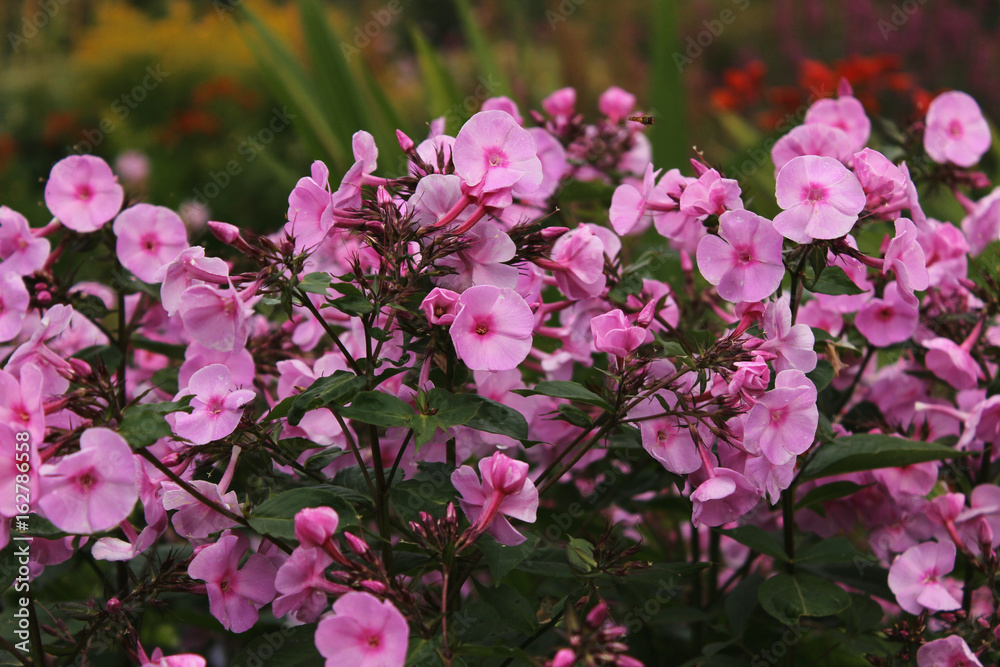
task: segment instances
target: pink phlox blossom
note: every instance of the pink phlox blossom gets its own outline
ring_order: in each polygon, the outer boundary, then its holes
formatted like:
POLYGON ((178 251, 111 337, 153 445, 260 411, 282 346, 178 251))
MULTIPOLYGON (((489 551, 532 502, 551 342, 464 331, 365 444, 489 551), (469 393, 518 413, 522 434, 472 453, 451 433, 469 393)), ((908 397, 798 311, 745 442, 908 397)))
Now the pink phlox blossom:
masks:
POLYGON ((51 247, 47 238, 34 236, 26 218, 19 213, 5 206, 0 206, 0 273, 11 271, 21 276, 26 276, 42 269, 48 259, 51 247))
POLYGON ((991 133, 987 122, 975 100, 967 94, 959 91, 949 91, 938 96, 929 105, 924 136, 924 146, 929 156, 938 163, 950 162, 961 167, 973 167, 989 148, 991 143, 991 133))
POLYGON ((321 619, 316 629, 315 642, 317 649, 326 660, 325 667, 341 667, 348 664, 354 667, 403 667, 406 661, 409 635, 409 629, 406 619, 389 600, 382 601, 368 592, 352 591, 340 597, 333 605, 333 613, 321 619))
POLYGON ((834 128, 844 132, 850 140, 849 151, 853 153, 861 150, 867 143, 871 133, 871 122, 866 114, 863 106, 859 100, 851 95, 841 95, 838 99, 826 98, 818 100, 812 104, 806 113, 804 122, 806 126, 818 124, 834 128))
POLYGON ((121 264, 141 280, 148 283, 154 282, 160 269, 175 260, 182 251, 188 248, 187 230, 181 218, 173 211, 165 207, 141 203, 125 209, 115 219, 112 228, 117 238, 116 253, 121 264))
POLYGON ((200 246, 193 246, 184 249, 170 262, 160 267, 151 281, 161 283, 160 293, 161 303, 167 314, 172 316, 179 309, 184 291, 191 286, 207 283, 223 285, 228 284, 229 274, 229 266, 224 260, 213 257, 206 257, 204 248, 200 246))
POLYGON ((902 298, 912 305, 917 305, 919 301, 913 292, 928 289, 929 279, 924 252, 918 241, 918 232, 913 222, 906 218, 899 218, 894 222, 895 236, 889 243, 885 253, 882 271, 886 274, 891 269, 896 279, 897 288, 902 298))
POLYGON ((183 292, 180 305, 177 311, 185 332, 194 340, 205 347, 222 352, 227 352, 245 346, 250 332, 251 323, 249 319, 253 312, 250 294, 237 292, 230 281, 225 288, 218 288, 208 285, 193 285, 183 292))
POLYGON ((852 158, 853 146, 850 137, 840 129, 822 124, 805 124, 794 128, 774 144, 771 154, 775 167, 775 173, 779 172, 791 159, 806 155, 823 156, 832 158, 842 163, 846 163, 852 158))
POLYGON ((421 303, 421 307, 430 324, 439 325, 448 325, 453 322, 457 314, 461 295, 451 290, 435 287, 427 295, 421 303))
POLYGON ((616 309, 593 318, 591 322, 591 329, 594 339, 594 345, 597 350, 623 358, 636 350, 644 342, 646 335, 646 329, 640 326, 636 326, 629 322, 621 309, 616 309))
POLYGON ((953 570, 956 556, 956 546, 951 540, 942 542, 926 542, 908 549, 894 560, 889 570, 888 584, 901 608, 910 613, 918 614, 926 609, 932 612, 939 611, 951 611, 961 608, 960 592, 962 585, 948 580, 944 577, 953 570))
POLYGON ((736 210, 723 212, 719 219, 719 236, 708 235, 702 238, 698 246, 697 256, 698 268, 709 283, 715 285, 720 296, 730 302, 748 302, 764 300, 776 291, 784 275, 784 265, 782 261, 782 248, 783 238, 773 227, 772 222, 747 210, 736 210))
POLYGON ((179 393, 175 400, 188 395, 193 395, 190 405, 193 409, 192 413, 180 412, 172 413, 174 434, 195 444, 202 445, 219 440, 231 434, 236 428, 242 416, 244 407, 256 398, 256 392, 246 389, 237 389, 233 382, 228 367, 221 364, 213 364, 194 373, 185 389, 179 393))
POLYGON ((772 364, 777 372, 792 369, 810 373, 816 366, 817 357, 813 348, 815 341, 814 335, 808 325, 799 323, 792 326, 790 303, 790 297, 787 293, 778 299, 769 303, 766 307, 761 322, 765 335, 765 341, 757 349, 762 352, 769 352, 777 355, 772 364))
POLYGON ((524 125, 524 120, 519 111, 517 103, 507 96, 498 96, 484 100, 480 108, 481 111, 490 111, 497 110, 505 112, 513 118, 518 125, 524 125))
POLYGON ((531 523, 535 522, 538 503, 538 492, 533 482, 527 476, 529 464, 511 459, 501 452, 496 452, 490 457, 481 459, 478 465, 482 480, 478 478, 474 469, 469 466, 461 466, 451 475, 451 481, 460 495, 460 506, 472 523, 474 533, 488 532, 501 543, 510 546, 520 544, 527 539, 510 524, 508 517, 531 523))
POLYGON ((744 208, 738 183, 733 179, 723 178, 716 169, 708 169, 695 180, 688 183, 684 189, 679 202, 680 211, 687 215, 697 217, 720 214, 727 210, 734 210, 744 208))
POLYGON ((919 311, 917 307, 906 300, 900 293, 895 282, 890 282, 885 286, 882 298, 872 298, 858 313, 855 319, 855 326, 874 346, 883 347, 908 340, 916 330, 919 322, 919 311))
POLYGON ((333 564, 333 559, 320 548, 300 548, 296 549, 278 569, 274 585, 278 595, 274 600, 272 608, 275 617, 281 617, 291 613, 298 622, 307 623, 316 621, 326 608, 328 581, 325 575, 326 569, 333 564))
POLYGON ((603 292, 606 286, 606 277, 604 269, 605 244, 594 232, 590 226, 582 224, 575 229, 560 236, 553 245, 549 262, 539 265, 543 268, 551 269, 559 289, 569 298, 575 300, 598 296, 603 292))
MULTIPOLYGON (((956 285, 968 275, 968 257, 970 253, 970 246, 962 230, 952 224, 929 219, 928 224, 929 229, 918 233, 917 239, 925 255, 929 286, 938 287, 948 287, 956 285)), ((1000 223, 1000 207, 998 207, 997 216, 1000 223)))
POLYGON ((784 210, 774 218, 774 228, 785 237, 798 243, 808 243, 815 239, 834 239, 844 236, 851 231, 866 203, 866 196, 857 177, 838 161, 830 157, 810 156, 801 156, 792 159, 778 172, 776 182, 776 196, 778 205, 784 210))
POLYGON ((184 654, 178 654, 171 656, 164 656, 161 649, 157 648, 148 656, 141 645, 139 643, 138 651, 140 662, 140 667, 206 667, 207 663, 205 658, 197 655, 188 653, 184 654))
POLYGON ((611 86, 599 95, 598 108, 600 112, 606 115, 611 123, 617 123, 626 119, 632 112, 635 107, 636 97, 632 94, 617 86, 611 86))
POLYGON ((505 111, 481 111, 468 120, 456 136, 453 151, 455 171, 462 179, 464 191, 486 205, 503 207, 511 204, 514 197, 529 195, 539 188, 542 180, 542 169, 533 137, 505 111))
POLYGON ((987 195, 975 203, 969 200, 964 201, 967 213, 966 217, 961 221, 961 227, 967 238, 971 255, 976 256, 980 255, 989 244, 1000 239, 1000 187, 996 187, 987 195))
POLYGON ((761 491, 741 473, 725 468, 716 468, 711 476, 700 484, 690 495, 693 504, 692 523, 696 526, 704 525, 714 527, 721 526, 736 520, 754 508, 761 498, 761 491))
POLYGON ((865 148, 853 156, 853 165, 854 171, 866 195, 866 209, 886 219, 891 219, 903 209, 909 207, 904 176, 900 169, 881 153, 870 148, 865 148))
POLYGON ((506 263, 513 259, 516 252, 516 246, 509 236, 493 222, 483 222, 467 232, 464 237, 471 245, 440 260, 436 266, 454 269, 455 273, 434 277, 433 280, 438 286, 461 292, 474 285, 490 285, 500 288, 515 288, 518 281, 518 268, 506 263))
POLYGON ((916 657, 918 667, 983 667, 982 663, 972 651, 964 639, 956 634, 947 637, 929 642, 919 647, 916 657))
MULTIPOLYGON (((699 444, 695 441, 686 418, 668 414, 661 403, 652 396, 632 409, 628 416, 644 418, 638 422, 643 448, 669 471, 675 474, 688 474, 699 470, 703 464, 698 451, 699 444)), ((676 405, 677 399, 673 392, 663 390, 658 393, 670 409, 676 405)), ((699 421, 699 431, 703 437, 708 434, 707 429, 702 428, 699 421)))
POLYGON ((25 365, 34 365, 42 374, 42 394, 46 396, 64 393, 71 386, 67 376, 74 374, 73 366, 63 356, 49 346, 55 346, 54 339, 62 335, 69 327, 74 314, 73 306, 58 304, 47 310, 28 340, 15 349, 7 360, 4 369, 13 375, 19 375, 25 365))
POLYGON ((780 465, 808 450, 814 441, 818 422, 817 393, 815 385, 799 370, 784 370, 777 373, 774 389, 763 394, 749 411, 744 428, 743 443, 748 452, 763 455, 774 464, 780 465))
POLYGON ((237 633, 245 632, 255 625, 259 615, 258 610, 273 600, 275 593, 276 568, 267 558, 258 553, 250 556, 241 568, 240 562, 249 549, 249 540, 241 534, 228 533, 222 536, 216 543, 206 546, 194 556, 188 568, 188 574, 191 578, 205 582, 211 613, 218 619, 225 629, 237 633))
POLYGON ((118 213, 124 200, 124 191, 108 164, 100 158, 89 155, 71 155, 56 163, 51 170, 44 194, 46 205, 55 217, 66 227, 77 232, 86 233, 98 230, 118 213))

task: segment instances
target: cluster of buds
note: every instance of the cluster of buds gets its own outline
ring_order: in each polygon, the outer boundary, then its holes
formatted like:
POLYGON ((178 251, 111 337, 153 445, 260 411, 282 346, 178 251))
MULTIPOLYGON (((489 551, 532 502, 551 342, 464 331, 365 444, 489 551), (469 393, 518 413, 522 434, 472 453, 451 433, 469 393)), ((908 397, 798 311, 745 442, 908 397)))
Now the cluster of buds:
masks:
POLYGON ((420 511, 420 521, 411 521, 409 525, 414 534, 417 544, 423 549, 443 555, 449 548, 453 548, 458 538, 459 528, 457 512, 453 503, 448 503, 444 517, 439 519, 428 513, 420 511))
POLYGON ((559 650, 551 660, 546 663, 546 667, 571 667, 581 665, 589 667, 611 666, 626 667, 643 667, 643 663, 625 654, 629 647, 622 640, 627 633, 626 628, 616 624, 610 619, 607 605, 603 600, 587 613, 583 623, 578 620, 576 609, 567 605, 564 634, 570 646, 559 650))

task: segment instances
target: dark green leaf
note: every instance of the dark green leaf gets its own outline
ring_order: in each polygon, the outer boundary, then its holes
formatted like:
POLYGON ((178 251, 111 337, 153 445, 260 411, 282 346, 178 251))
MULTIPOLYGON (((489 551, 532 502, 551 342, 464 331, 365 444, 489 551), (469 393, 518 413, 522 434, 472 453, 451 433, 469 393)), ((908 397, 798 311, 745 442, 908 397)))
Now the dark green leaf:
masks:
POLYGON ((305 292, 323 295, 327 294, 331 284, 331 278, 328 272, 314 272, 308 274, 301 279, 298 286, 305 292))
POLYGON ((506 405, 484 397, 472 395, 480 405, 475 415, 464 423, 466 427, 495 434, 507 436, 522 441, 527 440, 529 435, 527 420, 520 412, 506 405))
POLYGON ((532 554, 537 546, 539 539, 536 535, 523 531, 527 540, 518 546, 509 546, 501 544, 489 535, 485 535, 477 541, 478 548, 484 553, 492 575, 494 586, 499 586, 505 576, 532 554))
POLYGON ((473 580, 480 597, 484 602, 498 612, 499 617, 504 624, 523 635, 532 635, 537 628, 537 620, 534 608, 516 589, 506 584, 502 584, 496 588, 491 588, 484 586, 477 581, 473 580))
POLYGON ((752 573, 735 587, 732 592, 724 597, 724 607, 729 626, 737 637, 742 636, 757 606, 757 592, 764 580, 759 574, 752 573))
POLYGON ((174 360, 184 361, 187 347, 183 345, 179 345, 156 341, 141 336, 135 335, 129 339, 130 346, 147 351, 162 355, 174 360))
POLYGON ((851 606, 844 612, 847 634, 854 636, 877 629, 881 623, 884 613, 881 606, 869 596, 855 593, 851 593, 851 606))
POLYGON ((235 666, 267 665, 269 667, 322 667, 325 659, 316 651, 315 638, 317 623, 292 627, 281 627, 262 634, 248 643, 233 659, 231 664, 235 666))
POLYGON ((396 427, 409 426, 414 415, 414 408, 395 396, 379 391, 365 391, 357 394, 349 406, 340 409, 342 416, 368 424, 387 427, 396 427))
POLYGON ((775 538, 757 526, 748 525, 729 530, 720 530, 719 532, 756 551, 782 562, 787 561, 787 556, 783 547, 775 538))
POLYGON ((854 558, 861 555, 853 545, 846 539, 842 537, 834 537, 821 540, 798 550, 794 561, 798 564, 822 564, 840 562, 852 562, 854 558))
POLYGON ((374 310, 374 306, 368 298, 363 296, 345 296, 329 301, 330 305, 343 313, 354 316, 361 316, 370 313, 374 310))
MULTIPOLYGON (((304 391, 293 399, 288 407, 284 409, 287 413, 289 424, 298 425, 305 413, 318 408, 331 406, 340 406, 351 401, 365 385, 365 379, 347 371, 336 371, 331 375, 322 377, 316 380, 304 391)), ((285 402, 284 400, 268 414, 268 420, 281 416, 281 410, 285 402)))
POLYGON ((427 406, 432 414, 443 427, 447 427, 465 424, 476 415, 480 408, 481 402, 480 397, 470 394, 454 394, 438 388, 432 388, 428 394, 427 399, 427 406))
POLYGON ((117 430, 120 435, 134 448, 144 448, 153 444, 161 438, 172 435, 171 429, 164 417, 168 414, 186 410, 191 399, 190 395, 178 402, 169 402, 153 404, 141 404, 132 406, 125 409, 122 421, 117 430))
POLYGON ((833 295, 854 295, 863 293, 839 266, 826 266, 816 281, 810 285, 805 286, 812 292, 833 295))
POLYGON ((861 485, 848 481, 835 481, 812 489, 797 503, 796 508, 800 509, 820 504, 832 500, 849 496, 867 487, 869 485, 861 485))
POLYGON ((305 469, 311 471, 318 472, 343 455, 349 454, 348 451, 339 449, 335 447, 328 447, 322 451, 312 455, 306 461, 304 465, 305 469))
POLYGON ((575 426, 589 430, 593 425, 593 421, 588 413, 571 404, 560 404, 557 409, 563 420, 575 426))
POLYGON ((151 384, 158 388, 165 393, 172 396, 177 394, 179 390, 178 383, 178 372, 180 370, 176 367, 166 367, 155 371, 150 379, 151 384))
POLYGON ((948 459, 968 455, 970 452, 961 452, 935 443, 915 441, 878 434, 858 434, 834 440, 831 444, 821 446, 800 476, 803 480, 819 478, 847 473, 891 467, 899 467, 927 461, 948 459))
POLYGON ((829 385, 834 376, 834 372, 832 364, 825 359, 819 359, 815 369, 806 375, 813 383, 816 386, 817 392, 821 391, 829 385))
POLYGON ((70 297, 70 303, 75 311, 79 312, 89 319, 94 320, 100 320, 108 313, 108 309, 100 297, 83 292, 74 292, 70 297))
POLYGON ((599 407, 607 411, 611 411, 611 406, 602 398, 578 383, 570 381, 541 381, 534 388, 514 390, 514 392, 524 396, 537 395, 543 395, 572 400, 599 407))
POLYGON ((257 532, 285 540, 295 540, 294 517, 301 509, 325 506, 333 508, 339 516, 338 531, 346 527, 359 524, 357 514, 350 504, 336 488, 324 485, 305 488, 298 488, 278 493, 262 503, 251 512, 249 523, 257 532))
POLYGON ((586 573, 593 571, 596 567, 597 563, 594 557, 594 548, 592 544, 585 540, 578 538, 571 538, 567 550, 567 558, 570 565, 579 572, 586 573))
POLYGON ((758 591, 758 599, 765 611, 781 622, 787 625, 796 625, 802 616, 823 617, 836 614, 850 606, 851 599, 848 593, 835 583, 807 574, 792 575, 785 573, 781 573, 763 582, 758 591))

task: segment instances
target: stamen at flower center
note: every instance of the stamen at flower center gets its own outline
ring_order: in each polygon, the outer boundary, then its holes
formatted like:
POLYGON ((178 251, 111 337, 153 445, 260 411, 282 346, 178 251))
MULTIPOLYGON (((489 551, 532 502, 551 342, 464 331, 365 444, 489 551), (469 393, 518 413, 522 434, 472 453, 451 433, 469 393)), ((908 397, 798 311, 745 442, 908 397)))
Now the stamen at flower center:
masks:
POLYGON ((476 334, 482 336, 487 334, 489 330, 486 324, 481 323, 477 325, 475 330, 476 334))

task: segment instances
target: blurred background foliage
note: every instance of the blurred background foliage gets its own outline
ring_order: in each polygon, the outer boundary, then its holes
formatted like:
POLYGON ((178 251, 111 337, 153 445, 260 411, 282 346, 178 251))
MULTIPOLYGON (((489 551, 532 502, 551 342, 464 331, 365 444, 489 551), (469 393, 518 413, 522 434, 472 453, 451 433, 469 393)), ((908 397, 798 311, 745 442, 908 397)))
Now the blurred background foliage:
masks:
POLYGON ((211 217, 266 230, 275 229, 283 218, 288 191, 316 157, 329 161, 335 172, 350 166, 350 135, 361 127, 373 132, 383 152, 382 173, 399 172, 393 131, 398 127, 420 140, 431 118, 445 114, 451 133, 490 95, 510 94, 525 113, 556 87, 575 86, 582 112, 595 114, 597 95, 613 84, 637 94, 640 107, 659 119, 650 131, 657 167, 684 167, 696 146, 709 162, 740 178, 749 194, 764 195, 774 185, 770 168, 759 169, 774 137, 796 124, 814 97, 832 95, 841 76, 850 80, 869 110, 902 123, 915 116, 934 94, 947 87, 969 91, 993 119, 1000 113, 1000 88, 990 83, 991 66, 1000 61, 1000 5, 989 0, 959 0, 948 3, 878 0, 772 0, 629 0, 610 3, 587 0, 452 0, 437 2, 410 0, 131 0, 4 0, 0 14, 0 200, 42 225, 41 184, 53 163, 73 150, 93 152, 111 161, 126 151, 139 150, 150 158, 151 172, 145 184, 134 186, 135 195, 179 209, 186 200, 201 200, 211 217), (290 132, 282 121, 285 107, 293 117, 290 132))

